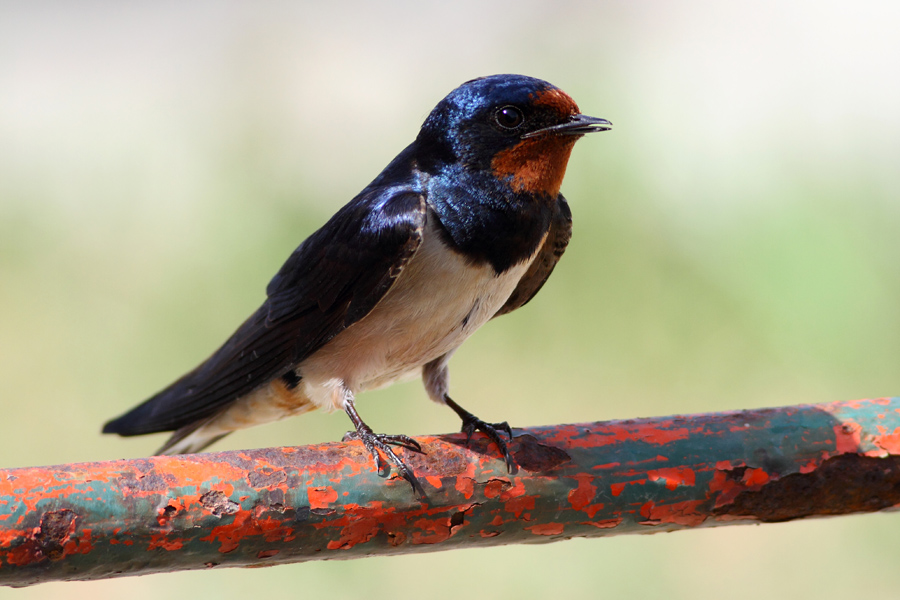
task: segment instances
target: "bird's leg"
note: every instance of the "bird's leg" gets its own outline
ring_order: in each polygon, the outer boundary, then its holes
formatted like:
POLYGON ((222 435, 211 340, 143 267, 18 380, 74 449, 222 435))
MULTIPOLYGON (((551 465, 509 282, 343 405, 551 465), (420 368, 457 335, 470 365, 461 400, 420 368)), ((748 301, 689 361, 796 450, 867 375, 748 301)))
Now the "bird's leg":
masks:
POLYGON ((483 421, 461 407, 445 393, 443 397, 445 403, 462 419, 462 427, 461 431, 467 435, 466 441, 467 445, 476 430, 484 433, 489 439, 495 443, 505 460, 510 473, 515 473, 515 466, 510 455, 506 441, 501 437, 501 432, 505 432, 512 441, 512 432, 508 422, 488 423, 483 421))
POLYGON ((426 498, 423 488, 413 473, 395 453, 390 445, 400 446, 421 453, 421 445, 410 437, 403 435, 395 435, 375 434, 371 428, 363 421, 356 410, 352 396, 349 392, 344 399, 344 409, 355 426, 355 431, 346 433, 342 441, 360 440, 372 456, 376 470, 380 476, 386 476, 389 471, 389 466, 382 463, 379 451, 387 457, 388 462, 393 464, 399 474, 410 483, 417 496, 422 500, 426 498))

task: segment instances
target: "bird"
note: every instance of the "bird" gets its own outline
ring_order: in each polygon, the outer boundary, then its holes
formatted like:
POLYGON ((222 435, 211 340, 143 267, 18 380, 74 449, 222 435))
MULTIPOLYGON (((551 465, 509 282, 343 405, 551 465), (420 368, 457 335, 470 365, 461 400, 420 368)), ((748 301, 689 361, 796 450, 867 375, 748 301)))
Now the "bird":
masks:
POLYGON ((207 360, 152 397, 104 425, 102 432, 127 436, 174 431, 157 454, 196 453, 233 431, 319 409, 345 411, 355 428, 343 440, 361 440, 380 475, 387 476, 391 465, 421 499, 425 497, 421 483, 392 447, 422 452, 420 444, 407 435, 376 434, 357 413, 357 394, 420 376, 430 399, 455 411, 469 442, 477 430, 487 435, 512 473, 514 466, 506 439, 514 438, 508 422, 489 423, 456 404, 449 394, 448 360, 466 339, 489 320, 514 311, 531 300, 547 280, 567 246, 572 232, 572 214, 560 189, 574 143, 586 134, 611 129, 610 120, 584 115, 570 96, 547 81, 522 75, 501 74, 466 81, 443 98, 426 118, 416 138, 365 188, 295 249, 267 286, 265 302, 207 360))

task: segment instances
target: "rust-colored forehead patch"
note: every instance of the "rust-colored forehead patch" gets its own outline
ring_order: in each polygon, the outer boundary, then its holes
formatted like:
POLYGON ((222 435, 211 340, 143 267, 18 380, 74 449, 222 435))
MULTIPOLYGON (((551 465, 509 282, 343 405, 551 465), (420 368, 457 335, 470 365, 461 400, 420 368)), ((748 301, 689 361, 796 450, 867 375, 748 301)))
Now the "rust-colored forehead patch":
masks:
POLYGON ((568 94, 557 88, 549 88, 549 89, 539 92, 534 95, 533 101, 534 105, 550 107, 554 109, 562 116, 568 116, 580 113, 580 109, 572 98, 568 94))

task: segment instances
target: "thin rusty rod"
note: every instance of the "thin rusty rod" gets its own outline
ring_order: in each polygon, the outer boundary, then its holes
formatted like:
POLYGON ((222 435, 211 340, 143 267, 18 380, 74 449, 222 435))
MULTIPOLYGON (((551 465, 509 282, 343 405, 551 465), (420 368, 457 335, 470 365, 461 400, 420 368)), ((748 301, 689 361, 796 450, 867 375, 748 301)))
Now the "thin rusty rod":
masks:
POLYGON ((900 397, 725 413, 516 429, 509 448, 519 470, 511 475, 491 442, 478 433, 467 448, 463 434, 417 438, 425 455, 399 448, 398 453, 422 481, 427 500, 419 501, 401 476, 379 477, 365 448, 357 442, 0 470, 0 585, 23 586, 54 580, 81 580, 201 568, 260 565, 518 543, 539 543, 581 537, 653 532, 751 522, 777 522, 806 517, 876 511, 900 506, 900 397))

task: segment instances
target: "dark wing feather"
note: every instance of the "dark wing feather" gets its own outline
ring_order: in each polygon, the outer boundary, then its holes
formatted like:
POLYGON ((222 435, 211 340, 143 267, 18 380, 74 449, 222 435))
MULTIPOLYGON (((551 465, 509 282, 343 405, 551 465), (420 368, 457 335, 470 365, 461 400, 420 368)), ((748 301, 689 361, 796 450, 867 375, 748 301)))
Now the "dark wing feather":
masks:
POLYGON ((426 206, 423 195, 403 189, 374 188, 365 191, 338 212, 331 220, 296 249, 268 285, 266 302, 203 364, 133 410, 105 425, 103 432, 131 435, 174 430, 211 416, 239 398, 259 388, 285 373, 343 330, 366 315, 385 294, 419 246, 425 222, 426 206))
POLYGON ((506 302, 494 316, 499 316, 513 311, 529 302, 538 292, 549 277, 561 256, 564 252, 572 235, 572 219, 571 212, 566 201, 563 196, 559 195, 552 218, 548 234, 536 258, 519 282, 517 286, 506 302))

